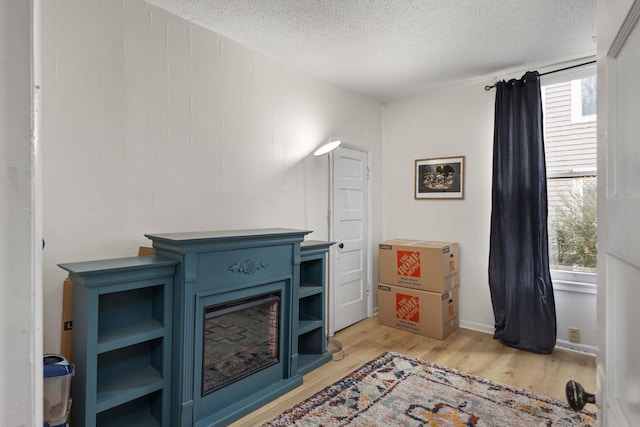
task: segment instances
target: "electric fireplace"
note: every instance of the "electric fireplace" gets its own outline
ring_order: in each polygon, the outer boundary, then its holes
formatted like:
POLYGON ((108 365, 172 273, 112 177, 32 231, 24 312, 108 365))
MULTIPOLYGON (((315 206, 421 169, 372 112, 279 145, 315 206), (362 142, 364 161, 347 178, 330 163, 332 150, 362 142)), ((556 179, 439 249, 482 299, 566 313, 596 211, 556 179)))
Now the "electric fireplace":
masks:
POLYGON ((279 342, 280 294, 275 294, 258 296, 229 303, 209 306, 204 308, 202 355, 202 395, 206 395, 259 371, 278 363, 280 355, 279 342))
POLYGON ((145 235, 152 240, 158 256, 173 258, 179 261, 174 278, 173 305, 173 339, 171 389, 171 426, 224 426, 303 383, 298 368, 298 291, 300 276, 300 244, 309 231, 286 229, 262 229, 256 230, 145 235))

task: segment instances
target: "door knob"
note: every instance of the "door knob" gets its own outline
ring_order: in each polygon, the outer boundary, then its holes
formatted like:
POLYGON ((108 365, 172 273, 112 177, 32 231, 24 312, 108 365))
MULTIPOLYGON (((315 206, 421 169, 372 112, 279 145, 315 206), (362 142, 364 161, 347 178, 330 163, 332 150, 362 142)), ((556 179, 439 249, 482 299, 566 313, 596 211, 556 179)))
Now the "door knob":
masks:
POLYGON ((573 380, 569 380, 566 385, 566 395, 569 406, 576 412, 580 411, 584 408, 587 403, 595 404, 596 402, 595 395, 585 391, 581 384, 573 380))
POLYGON ((341 249, 345 248, 344 247, 344 244, 343 243, 339 243, 338 247, 341 249))

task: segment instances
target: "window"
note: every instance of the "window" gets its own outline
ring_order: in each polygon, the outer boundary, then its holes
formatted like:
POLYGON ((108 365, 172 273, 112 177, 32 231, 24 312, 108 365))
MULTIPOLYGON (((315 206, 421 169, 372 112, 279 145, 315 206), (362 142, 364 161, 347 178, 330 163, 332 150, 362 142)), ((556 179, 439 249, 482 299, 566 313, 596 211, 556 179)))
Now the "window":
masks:
POLYGON ((541 82, 542 86, 546 160, 547 165, 549 252, 552 278, 569 282, 595 283, 597 229, 596 202, 597 152, 596 82, 595 67, 588 67, 560 75, 545 76, 541 82))
POLYGON ((571 117, 572 123, 582 123, 596 120, 596 86, 597 80, 595 75, 591 75, 586 77, 575 79, 571 81, 571 117))

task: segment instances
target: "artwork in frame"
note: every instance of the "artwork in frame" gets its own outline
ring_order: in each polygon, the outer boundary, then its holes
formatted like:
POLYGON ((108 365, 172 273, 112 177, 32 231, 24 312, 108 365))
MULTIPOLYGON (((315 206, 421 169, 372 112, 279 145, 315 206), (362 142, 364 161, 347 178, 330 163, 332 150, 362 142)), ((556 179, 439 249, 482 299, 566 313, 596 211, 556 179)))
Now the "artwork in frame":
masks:
POLYGON ((414 181, 415 199, 464 199, 464 156, 458 156, 456 157, 449 157, 422 159, 415 160, 415 177, 414 181))

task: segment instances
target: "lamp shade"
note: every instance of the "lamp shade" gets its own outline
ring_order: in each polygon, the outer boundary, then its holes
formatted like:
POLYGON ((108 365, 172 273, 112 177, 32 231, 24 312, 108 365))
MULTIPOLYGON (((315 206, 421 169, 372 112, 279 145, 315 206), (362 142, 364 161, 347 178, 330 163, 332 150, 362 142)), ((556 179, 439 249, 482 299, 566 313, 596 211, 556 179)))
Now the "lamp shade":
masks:
POLYGON ((330 141, 326 143, 321 146, 314 152, 314 156, 321 156, 327 154, 336 149, 342 144, 342 141, 338 140, 334 140, 336 141, 330 141))

